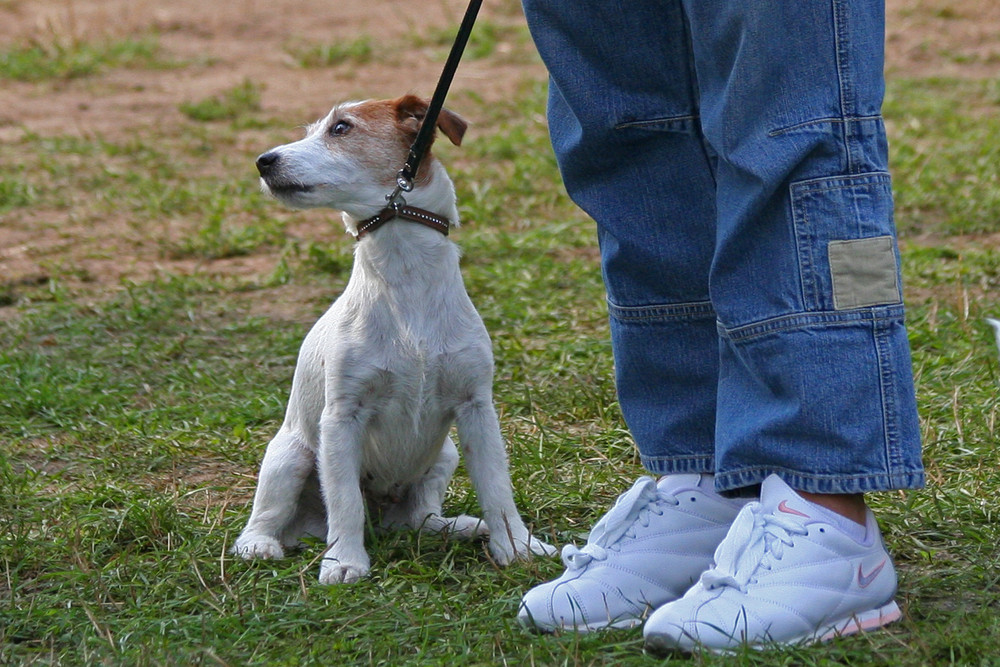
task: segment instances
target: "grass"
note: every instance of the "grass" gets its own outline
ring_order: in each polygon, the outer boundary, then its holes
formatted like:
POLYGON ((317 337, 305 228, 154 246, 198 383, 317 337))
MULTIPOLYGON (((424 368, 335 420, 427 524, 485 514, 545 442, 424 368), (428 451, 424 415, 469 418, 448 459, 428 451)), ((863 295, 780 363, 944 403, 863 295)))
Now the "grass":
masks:
POLYGON ((27 207, 32 205, 36 200, 36 194, 31 186, 22 180, 8 179, 0 180, 0 212, 20 207, 27 207))
MULTIPOLYGON (((379 40, 366 33, 350 40, 327 43, 294 42, 285 46, 285 50, 296 66, 304 68, 342 67, 342 76, 353 76, 359 67, 375 62, 398 67, 405 67, 407 61, 413 57, 414 50, 432 49, 434 62, 443 61, 449 52, 458 30, 457 24, 415 33, 407 41, 379 40)), ((482 60, 490 58, 497 63, 520 64, 534 61, 537 57, 530 48, 530 36, 523 22, 513 23, 509 20, 499 21, 485 18, 477 21, 463 55, 464 60, 482 60)))
MULTIPOLYGON (((287 126, 264 117, 248 84, 194 105, 180 124, 130 138, 27 134, 11 144, 0 166, 0 212, 11 229, 43 229, 66 238, 67 260, 50 262, 44 276, 0 280, 0 664, 207 664, 540 665, 653 664, 635 631, 585 636, 528 636, 513 621, 517 600, 524 589, 561 571, 557 561, 538 561, 498 570, 481 545, 410 534, 368 535, 374 574, 355 586, 328 588, 316 583, 318 543, 281 562, 245 565, 227 553, 246 516, 262 448, 281 419, 298 345, 311 322, 347 281, 350 243, 327 214, 284 211, 258 193, 251 169, 255 148, 287 139, 287 126), (76 259, 103 256, 109 243, 122 243, 141 260, 203 262, 201 271, 160 271, 155 276, 109 285, 88 274, 76 259), (245 275, 211 270, 235 258, 267 259, 260 270, 245 275), (313 235, 290 231, 306 220, 313 235)), ((930 486, 924 491, 873 497, 899 568, 906 619, 886 632, 804 649, 661 662, 698 665, 997 664, 1000 608, 998 397, 1000 362, 984 317, 999 315, 1000 259, 992 233, 1000 216, 996 155, 998 93, 995 82, 909 79, 891 82, 886 110, 891 135, 912 345, 930 486)), ((615 399, 602 291, 591 224, 564 198, 543 125, 544 87, 526 84, 511 101, 494 105, 459 93, 449 104, 480 121, 465 147, 436 146, 457 177, 464 225, 457 233, 467 285, 493 337, 497 363, 496 398, 509 448, 519 506, 534 528, 559 544, 578 540, 639 469, 615 399)), ((466 475, 460 469, 446 499, 449 512, 478 512, 466 475)))
POLYGON ((311 68, 330 67, 348 63, 352 65, 363 65, 371 62, 375 54, 375 48, 372 38, 368 35, 363 35, 353 40, 328 44, 292 45, 286 47, 286 51, 300 67, 311 68))
MULTIPOLYGON (((530 45, 530 36, 523 24, 513 24, 486 19, 478 20, 473 31, 470 35, 463 57, 470 60, 479 60, 496 56, 496 62, 523 62, 534 57, 530 50, 511 47, 530 45)), ((439 49, 445 54, 449 51, 458 31, 458 24, 430 31, 425 35, 419 35, 412 41, 415 47, 431 47, 439 49)))
POLYGON ((1000 83, 994 79, 980 81, 951 79, 907 80, 894 81, 887 96, 885 113, 894 125, 892 154, 899 205, 897 215, 903 233, 942 232, 947 234, 982 233, 997 230, 997 211, 1000 207, 1000 177, 996 166, 1000 161, 1000 117, 996 112, 1000 104, 1000 83))
POLYGON ((25 82, 36 82, 53 79, 73 79, 91 75, 110 68, 119 67, 171 67, 176 65, 161 58, 158 40, 154 37, 143 37, 115 40, 90 41, 72 40, 66 43, 56 40, 46 43, 38 42, 0 50, 0 80, 6 79, 25 82))
POLYGON ((196 102, 185 102, 180 105, 180 110, 191 120, 205 122, 237 119, 243 116, 260 110, 261 86, 247 79, 241 83, 217 95, 206 98, 196 102))

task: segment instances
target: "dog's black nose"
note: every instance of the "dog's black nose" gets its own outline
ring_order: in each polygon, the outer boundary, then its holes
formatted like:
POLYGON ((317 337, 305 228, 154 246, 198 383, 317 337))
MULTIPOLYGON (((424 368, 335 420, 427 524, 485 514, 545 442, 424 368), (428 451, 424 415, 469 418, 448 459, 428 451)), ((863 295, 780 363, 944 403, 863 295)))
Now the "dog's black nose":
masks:
POLYGON ((272 151, 263 154, 258 157, 256 161, 256 166, 261 176, 266 176, 268 172, 272 169, 277 162, 280 156, 277 152, 272 151))

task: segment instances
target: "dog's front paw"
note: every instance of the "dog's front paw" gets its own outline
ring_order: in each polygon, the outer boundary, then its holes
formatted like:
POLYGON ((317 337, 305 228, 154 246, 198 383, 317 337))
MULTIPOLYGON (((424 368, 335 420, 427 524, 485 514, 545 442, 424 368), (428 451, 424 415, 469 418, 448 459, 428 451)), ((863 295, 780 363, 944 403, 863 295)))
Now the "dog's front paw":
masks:
POLYGON ((319 578, 320 583, 326 585, 355 583, 369 573, 369 565, 359 563, 351 564, 328 558, 322 562, 319 578))
POLYGON ((249 535, 241 535, 234 544, 231 550, 233 554, 248 560, 257 558, 264 559, 280 559, 284 557, 284 551, 281 544, 278 540, 268 536, 251 534, 249 535))

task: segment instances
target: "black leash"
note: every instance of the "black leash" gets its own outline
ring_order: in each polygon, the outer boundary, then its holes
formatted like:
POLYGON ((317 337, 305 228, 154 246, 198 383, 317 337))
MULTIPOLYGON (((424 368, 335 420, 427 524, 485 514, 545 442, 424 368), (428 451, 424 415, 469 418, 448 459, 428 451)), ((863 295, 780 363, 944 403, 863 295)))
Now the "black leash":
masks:
POLYGON ((424 118, 413 143, 410 148, 406 162, 397 175, 397 186, 393 192, 385 197, 389 208, 396 208, 406 205, 401 193, 411 191, 420 164, 432 140, 436 128, 437 120, 474 25, 482 0, 471 0, 468 7, 424 118))

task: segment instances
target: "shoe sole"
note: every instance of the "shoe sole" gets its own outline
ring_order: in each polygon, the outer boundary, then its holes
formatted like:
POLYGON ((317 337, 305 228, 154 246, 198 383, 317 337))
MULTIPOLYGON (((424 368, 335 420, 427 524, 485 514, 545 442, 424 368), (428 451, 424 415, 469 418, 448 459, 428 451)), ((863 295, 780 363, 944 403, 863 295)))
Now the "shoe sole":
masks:
MULTIPOLYGON (((874 630, 899 620, 902 618, 902 613, 895 601, 890 601, 889 603, 877 609, 854 615, 848 619, 832 625, 817 637, 813 636, 813 641, 822 642, 829 641, 837 637, 853 635, 860 632, 874 630)), ((803 641, 810 641, 808 637, 803 641)))
POLYGON ((540 625, 525 617, 519 615, 518 622, 527 630, 542 634, 552 634, 556 632, 572 632, 583 634, 605 630, 614 630, 631 629, 642 625, 645 619, 633 618, 626 618, 611 622, 603 622, 591 624, 568 625, 556 625, 548 626, 540 625))
MULTIPOLYGON (((901 619, 903 614, 894 600, 874 610, 855 614, 848 618, 829 624, 813 633, 780 642, 770 641, 765 643, 749 645, 753 650, 765 650, 787 646, 805 645, 826 642, 837 638, 878 629, 901 619)), ((652 635, 646 638, 645 649, 652 653, 660 655, 678 651, 689 654, 704 650, 717 654, 732 654, 737 652, 744 644, 735 647, 717 648, 701 645, 691 648, 679 646, 671 637, 664 635, 652 635)))

